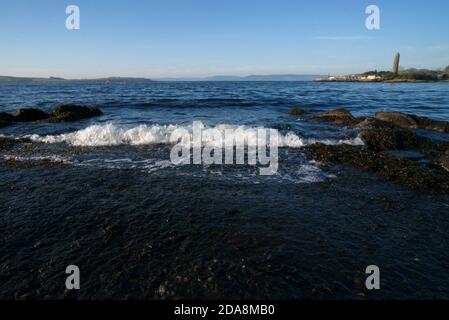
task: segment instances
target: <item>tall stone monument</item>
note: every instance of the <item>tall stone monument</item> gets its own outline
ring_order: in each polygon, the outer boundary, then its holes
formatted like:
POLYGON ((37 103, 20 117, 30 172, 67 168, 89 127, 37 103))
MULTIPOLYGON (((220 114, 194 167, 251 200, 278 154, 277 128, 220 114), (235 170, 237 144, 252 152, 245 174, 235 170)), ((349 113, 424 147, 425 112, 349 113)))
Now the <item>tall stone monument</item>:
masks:
POLYGON ((400 53, 398 52, 396 52, 394 57, 394 61, 393 65, 392 72, 395 76, 397 76, 399 71, 400 55, 400 53))

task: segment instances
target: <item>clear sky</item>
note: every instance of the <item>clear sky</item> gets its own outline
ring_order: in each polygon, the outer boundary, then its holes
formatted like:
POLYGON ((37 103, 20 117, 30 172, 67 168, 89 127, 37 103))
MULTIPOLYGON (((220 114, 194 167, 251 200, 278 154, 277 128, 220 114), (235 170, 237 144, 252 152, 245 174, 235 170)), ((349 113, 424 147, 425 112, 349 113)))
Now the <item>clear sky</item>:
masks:
POLYGON ((294 73, 317 74, 336 74, 361 72, 370 69, 391 69, 394 51, 401 51, 403 67, 437 68, 449 65, 449 0, 315 0, 311 1, 291 0, 72 0, 0 0, 0 75, 33 76, 57 76, 71 78, 85 78, 109 76, 165 77, 294 73), (372 3, 381 8, 381 30, 371 31, 365 28, 365 9, 372 3), (81 30, 70 31, 65 28, 66 5, 78 5, 81 12, 81 30))

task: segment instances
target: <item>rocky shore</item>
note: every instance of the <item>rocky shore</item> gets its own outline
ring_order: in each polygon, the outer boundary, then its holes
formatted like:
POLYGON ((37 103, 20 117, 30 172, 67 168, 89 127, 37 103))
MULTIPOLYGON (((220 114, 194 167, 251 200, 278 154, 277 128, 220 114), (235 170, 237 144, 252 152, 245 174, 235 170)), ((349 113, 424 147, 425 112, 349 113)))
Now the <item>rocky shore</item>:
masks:
MULTIPOLYGON (((346 126, 356 129, 365 146, 315 144, 306 146, 304 150, 310 160, 315 160, 330 165, 343 165, 355 167, 374 175, 384 180, 394 182, 412 189, 427 192, 449 194, 449 135, 449 122, 429 119, 425 117, 398 112, 379 112, 371 117, 356 117, 347 109, 338 109, 315 115, 298 107, 288 111, 290 116, 304 116, 313 121, 325 122, 337 126, 346 126), (425 131, 432 132, 432 135, 422 135, 425 131), (442 139, 434 139, 427 136, 440 137, 442 139)), ((19 122, 44 121, 53 123, 58 122, 70 122, 102 115, 102 111, 98 108, 69 104, 56 106, 50 113, 37 109, 19 109, 13 114, 0 112, 0 125, 9 125, 19 122)), ((26 139, 15 139, 0 137, 0 151, 8 150, 19 144, 32 142, 26 139)))
POLYGON ((0 128, 5 127, 20 122, 48 121, 49 122, 71 122, 93 117, 100 116, 104 113, 98 108, 72 104, 62 104, 57 106, 49 113, 39 109, 31 108, 18 109, 13 115, 5 112, 0 112, 0 128))
MULTIPOLYGON (((418 134, 415 129, 433 131, 438 135, 449 134, 449 122, 433 120, 425 117, 397 112, 378 112, 372 117, 354 117, 351 112, 345 109, 339 109, 313 116, 313 120, 326 122, 334 125, 355 127, 361 130, 359 136, 364 142, 366 146, 334 145, 315 144, 306 147, 306 153, 310 159, 334 165, 349 165, 363 170, 375 175, 384 180, 391 181, 413 189, 429 192, 449 194, 449 141, 438 142, 418 134)), ((300 114, 297 109, 291 115, 300 114)))

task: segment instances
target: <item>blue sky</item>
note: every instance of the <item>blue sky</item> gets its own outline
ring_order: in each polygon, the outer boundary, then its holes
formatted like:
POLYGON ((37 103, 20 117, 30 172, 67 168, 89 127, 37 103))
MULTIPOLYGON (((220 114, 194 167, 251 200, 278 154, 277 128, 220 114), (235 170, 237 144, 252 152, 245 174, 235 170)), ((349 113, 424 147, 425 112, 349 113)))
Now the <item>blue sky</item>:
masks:
POLYGON ((402 66, 436 68, 449 65, 449 0, 369 0, 316 0, 312 1, 286 0, 119 0, 112 1, 93 0, 2 0, 0 7, 0 75, 37 76, 58 76, 70 78, 85 78, 109 76, 172 77, 222 75, 276 74, 282 73, 333 74, 362 72, 371 69, 390 69, 395 50, 402 52, 402 66), (381 30, 373 31, 365 29, 365 9, 372 3, 381 8, 381 30), (69 31, 65 28, 65 7, 73 4, 78 5, 81 12, 81 30, 69 31))

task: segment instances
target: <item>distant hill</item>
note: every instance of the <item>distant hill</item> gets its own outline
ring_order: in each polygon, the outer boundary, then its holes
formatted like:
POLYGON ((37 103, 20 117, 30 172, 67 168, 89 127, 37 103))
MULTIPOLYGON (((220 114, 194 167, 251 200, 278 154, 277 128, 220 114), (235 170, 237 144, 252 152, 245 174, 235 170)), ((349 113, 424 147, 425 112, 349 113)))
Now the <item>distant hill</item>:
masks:
POLYGON ((238 76, 226 76, 220 75, 209 77, 205 77, 201 78, 197 77, 175 78, 161 78, 155 80, 164 81, 312 81, 318 78, 323 77, 322 75, 312 75, 290 74, 281 74, 279 75, 260 75, 238 76))
MULTIPOLYGON (((285 74, 279 75, 260 75, 238 76, 226 76, 220 75, 209 77, 197 78, 199 77, 171 78, 160 78, 155 80, 160 81, 311 81, 324 76, 318 75, 285 74)), ((67 79, 55 77, 44 78, 32 77, 22 77, 0 76, 0 83, 53 83, 76 82, 103 82, 107 83, 112 82, 135 82, 154 81, 154 80, 145 78, 121 77, 112 77, 92 79, 67 79)))
POLYGON ((63 80, 65 79, 52 77, 48 78, 38 78, 18 77, 4 76, 0 76, 0 83, 31 83, 50 82, 56 82, 65 81, 63 80))
POLYGON ((44 78, 22 77, 0 76, 0 83, 52 83, 75 82, 134 82, 139 81, 137 82, 148 81, 152 81, 154 80, 143 78, 121 77, 114 77, 91 79, 67 79, 55 77, 44 78))

